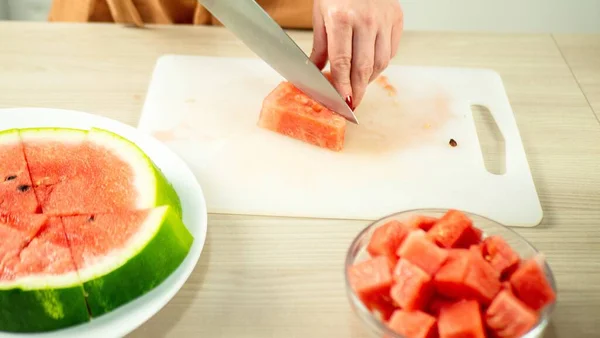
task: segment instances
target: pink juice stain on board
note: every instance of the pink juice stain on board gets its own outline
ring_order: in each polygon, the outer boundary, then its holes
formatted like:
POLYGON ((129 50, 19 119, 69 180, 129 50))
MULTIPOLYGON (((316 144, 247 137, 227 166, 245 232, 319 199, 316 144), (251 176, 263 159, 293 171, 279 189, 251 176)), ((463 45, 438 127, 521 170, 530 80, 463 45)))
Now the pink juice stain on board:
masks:
POLYGON ((344 153, 372 155, 380 155, 430 143, 442 140, 436 132, 453 117, 450 106, 451 101, 447 94, 434 87, 425 91, 418 91, 408 86, 394 86, 387 77, 382 75, 377 78, 368 88, 364 99, 355 112, 360 121, 360 125, 348 124, 344 149, 344 153))

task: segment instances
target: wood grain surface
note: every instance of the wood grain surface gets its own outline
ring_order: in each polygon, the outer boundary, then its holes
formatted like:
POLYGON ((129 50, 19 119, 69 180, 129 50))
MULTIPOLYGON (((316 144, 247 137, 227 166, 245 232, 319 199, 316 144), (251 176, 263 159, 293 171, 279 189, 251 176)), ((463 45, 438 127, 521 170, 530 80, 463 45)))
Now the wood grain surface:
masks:
MULTIPOLYGON (((545 214, 542 224, 532 229, 515 229, 546 255, 556 277, 559 289, 558 304, 546 337, 596 337, 600 305, 600 126, 591 108, 600 111, 599 36, 569 36, 468 33, 405 32, 395 64, 453 66, 493 68, 501 74, 516 117, 545 214)), ((347 248, 355 234, 368 224, 358 221, 248 217, 228 215, 209 215, 208 239, 201 259, 189 281, 165 308, 130 336, 139 337, 369 337, 348 307, 343 282, 343 262, 347 248)), ((168 53, 233 56, 254 56, 251 51, 224 29, 213 27, 157 26, 141 29, 101 24, 14 23, 0 23, 0 107, 28 106, 73 109, 104 115, 136 126, 154 63, 159 55, 168 53)), ((307 53, 311 49, 312 37, 309 32, 290 32, 292 36, 307 53)))

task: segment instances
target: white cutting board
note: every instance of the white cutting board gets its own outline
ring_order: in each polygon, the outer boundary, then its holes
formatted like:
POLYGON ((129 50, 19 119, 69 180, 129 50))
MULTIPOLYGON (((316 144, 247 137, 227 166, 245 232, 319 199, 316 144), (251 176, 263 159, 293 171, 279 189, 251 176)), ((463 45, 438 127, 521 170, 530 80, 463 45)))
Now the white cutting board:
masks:
POLYGON ((391 66, 383 73, 396 91, 395 95, 378 83, 372 84, 356 113, 361 125, 348 125, 344 150, 338 154, 256 127, 263 99, 283 78, 260 59, 167 55, 159 59, 153 74, 138 127, 163 141, 189 164, 205 192, 209 212, 221 213, 373 220, 397 211, 420 208, 455 208, 479 214, 511 226, 535 226, 542 220, 542 211, 514 117, 499 74, 489 70, 391 66), (486 171, 470 107, 473 103, 483 105, 491 111, 505 140, 506 174, 495 175, 486 171), (448 146, 451 138, 457 141, 458 147, 448 146))

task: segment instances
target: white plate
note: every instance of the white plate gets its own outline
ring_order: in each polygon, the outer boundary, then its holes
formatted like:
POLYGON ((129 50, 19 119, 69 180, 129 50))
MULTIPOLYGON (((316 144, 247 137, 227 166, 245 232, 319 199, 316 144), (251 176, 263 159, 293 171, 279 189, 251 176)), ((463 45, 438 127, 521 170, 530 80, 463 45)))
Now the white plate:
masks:
POLYGON ((207 215, 206 204, 203 192, 195 177, 185 163, 162 143, 130 126, 110 119, 82 112, 42 108, 15 108, 13 109, 0 109, 0 129, 39 127, 66 127, 86 129, 96 127, 111 131, 124 137, 137 144, 154 162, 164 173, 166 177, 173 185, 181 200, 183 212, 183 220, 194 237, 194 242, 188 255, 176 271, 157 287, 143 296, 109 313, 84 324, 52 332, 29 334, 19 334, 0 332, 0 337, 56 337, 65 338, 72 337, 122 337, 140 326, 165 306, 181 288, 192 272, 201 254, 205 241, 207 229, 207 215))

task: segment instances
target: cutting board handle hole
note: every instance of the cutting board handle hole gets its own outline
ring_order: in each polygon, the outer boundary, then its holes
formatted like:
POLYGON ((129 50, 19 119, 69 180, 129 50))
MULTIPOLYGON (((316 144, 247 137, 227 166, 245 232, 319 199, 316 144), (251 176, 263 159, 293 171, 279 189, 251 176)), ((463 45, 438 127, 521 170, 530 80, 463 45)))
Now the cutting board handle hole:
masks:
POLYGON ((471 109, 475 125, 486 170, 491 173, 497 175, 502 175, 506 173, 506 159, 505 140, 489 109, 482 105, 471 105, 471 109))

